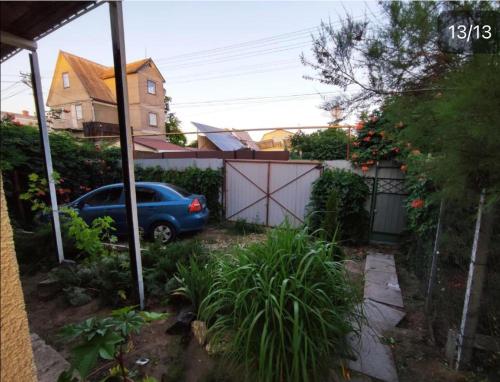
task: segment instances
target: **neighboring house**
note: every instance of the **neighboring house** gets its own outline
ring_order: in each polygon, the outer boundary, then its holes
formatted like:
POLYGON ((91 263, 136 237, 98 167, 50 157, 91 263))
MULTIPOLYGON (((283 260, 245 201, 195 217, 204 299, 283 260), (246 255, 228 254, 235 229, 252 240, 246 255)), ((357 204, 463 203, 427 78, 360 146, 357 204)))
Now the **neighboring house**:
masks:
POLYGON ((193 122, 192 123, 196 128, 199 134, 197 138, 198 144, 198 149, 203 150, 235 151, 247 149, 260 150, 256 144, 246 132, 234 130, 230 131, 199 123, 193 122))
POLYGON ((287 150, 290 146, 290 141, 294 133, 284 129, 276 129, 272 131, 264 134, 261 140, 257 144, 261 150, 266 151, 280 151, 287 150))
POLYGON ((36 115, 30 115, 28 111, 24 110, 20 113, 16 113, 3 111, 0 112, 1 119, 7 118, 11 119, 14 123, 21 125, 33 126, 37 127, 38 125, 38 121, 36 115))
MULTIPOLYGON (((58 57, 47 101, 47 105, 53 110, 60 111, 60 118, 53 121, 53 130, 67 130, 79 136, 83 135, 83 122, 98 122, 110 124, 118 124, 114 69, 60 50, 58 57)), ((165 80, 151 58, 146 58, 126 65, 128 89, 130 123, 134 133, 160 133, 164 132, 165 115, 164 110, 164 101, 165 91, 163 87, 165 80)))
POLYGON ((172 152, 187 152, 196 151, 198 150, 193 148, 187 147, 183 147, 164 140, 155 139, 151 137, 133 137, 134 145, 134 151, 145 152, 163 153, 172 152))

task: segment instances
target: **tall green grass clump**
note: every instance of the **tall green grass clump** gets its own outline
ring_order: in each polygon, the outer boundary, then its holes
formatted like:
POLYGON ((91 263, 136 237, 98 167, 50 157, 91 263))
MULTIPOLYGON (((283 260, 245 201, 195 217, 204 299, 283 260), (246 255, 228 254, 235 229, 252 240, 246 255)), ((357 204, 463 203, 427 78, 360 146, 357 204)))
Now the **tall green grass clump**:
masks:
POLYGON ((333 261, 337 247, 336 243, 315 240, 306 229, 299 231, 285 225, 269 232, 266 240, 243 248, 237 247, 231 255, 219 258, 211 290, 200 306, 200 317, 208 323, 210 344, 223 349, 225 354, 238 365, 244 365, 247 380, 301 382, 325 380, 325 373, 334 365, 333 361, 351 356, 351 351, 345 339, 347 334, 355 330, 355 324, 358 319, 355 307, 360 298, 359 288, 351 282, 342 262, 333 261))

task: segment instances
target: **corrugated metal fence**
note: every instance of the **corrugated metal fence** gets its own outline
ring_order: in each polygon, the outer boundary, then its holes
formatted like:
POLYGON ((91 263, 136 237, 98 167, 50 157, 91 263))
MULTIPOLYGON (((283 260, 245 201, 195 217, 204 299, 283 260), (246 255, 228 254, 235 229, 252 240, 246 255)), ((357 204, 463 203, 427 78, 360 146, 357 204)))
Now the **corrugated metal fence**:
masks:
POLYGON ((292 225, 297 226, 303 223, 306 210, 306 206, 309 202, 312 184, 320 175, 323 167, 321 162, 309 161, 264 161, 226 160, 224 164, 225 172, 224 197, 226 219, 231 220, 242 219, 248 221, 270 226, 277 226, 287 219, 292 225))

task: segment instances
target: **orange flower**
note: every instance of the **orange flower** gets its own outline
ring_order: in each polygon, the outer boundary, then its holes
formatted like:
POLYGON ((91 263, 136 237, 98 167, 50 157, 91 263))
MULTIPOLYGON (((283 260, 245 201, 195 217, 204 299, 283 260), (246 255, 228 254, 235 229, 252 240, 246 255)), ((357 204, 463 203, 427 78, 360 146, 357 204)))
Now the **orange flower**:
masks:
POLYGON ((351 156, 351 159, 355 160, 360 156, 356 153, 353 153, 351 156))
POLYGON ((367 172, 369 169, 369 167, 365 165, 364 164, 361 168, 361 169, 363 172, 367 172))
POLYGON ((364 122, 362 121, 360 121, 355 125, 355 129, 359 131, 360 130, 362 130, 364 126, 364 122))
POLYGON ((375 133, 375 131, 374 130, 370 130, 368 133, 369 136, 373 136, 375 133))
POLYGON ((372 139, 371 138, 370 136, 367 136, 362 139, 362 140, 366 142, 368 142, 372 139))
POLYGON ((374 160, 371 160, 371 159, 367 161, 366 164, 371 165, 375 164, 374 163, 374 160))
POLYGON ((406 164, 402 164, 404 165, 401 165, 400 169, 402 172, 406 172, 408 167, 406 164))
POLYGON ((424 207, 424 201, 421 199, 414 199, 411 203, 411 207, 414 208, 420 208, 424 207))
POLYGON ((416 149, 415 149, 411 151, 411 154, 416 155, 417 155, 421 154, 420 150, 416 149))

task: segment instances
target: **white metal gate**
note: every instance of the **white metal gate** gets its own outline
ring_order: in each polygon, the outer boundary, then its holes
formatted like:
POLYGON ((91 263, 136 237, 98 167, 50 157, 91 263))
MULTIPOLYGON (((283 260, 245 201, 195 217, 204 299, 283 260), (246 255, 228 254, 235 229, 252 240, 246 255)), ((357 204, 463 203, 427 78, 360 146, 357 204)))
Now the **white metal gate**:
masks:
POLYGON ((236 220, 240 219, 270 226, 277 226, 287 219, 292 225, 297 226, 303 223, 307 205, 309 201, 313 182, 320 176, 322 169, 322 162, 310 161, 271 161, 249 160, 225 160, 224 164, 225 174, 224 190, 225 212, 226 220, 236 220))

